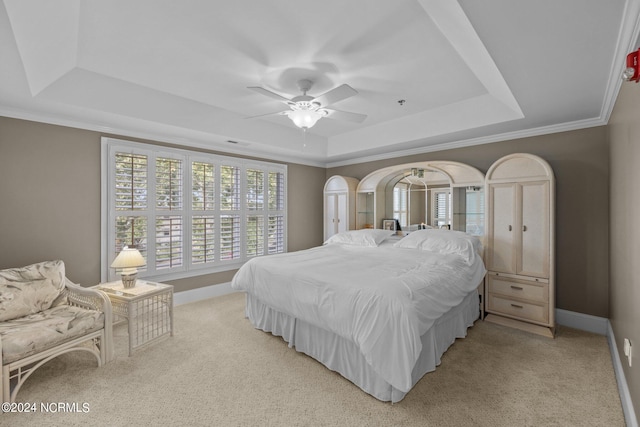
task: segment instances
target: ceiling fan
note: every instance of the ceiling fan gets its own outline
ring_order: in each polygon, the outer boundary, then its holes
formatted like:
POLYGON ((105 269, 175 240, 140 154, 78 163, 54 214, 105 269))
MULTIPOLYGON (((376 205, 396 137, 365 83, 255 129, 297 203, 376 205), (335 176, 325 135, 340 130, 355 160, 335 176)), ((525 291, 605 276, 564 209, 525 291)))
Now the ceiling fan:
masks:
POLYGON ((273 113, 250 117, 252 118, 275 114, 288 116, 294 123, 298 127, 306 131, 308 129, 314 126, 319 119, 325 117, 359 123, 363 122, 367 116, 363 114, 341 111, 326 107, 357 94, 358 92, 346 84, 341 85, 317 97, 307 95, 313 84, 312 80, 302 79, 297 82, 299 88, 303 94, 289 99, 262 87, 248 87, 248 88, 271 98, 275 99, 288 105, 291 109, 273 113))

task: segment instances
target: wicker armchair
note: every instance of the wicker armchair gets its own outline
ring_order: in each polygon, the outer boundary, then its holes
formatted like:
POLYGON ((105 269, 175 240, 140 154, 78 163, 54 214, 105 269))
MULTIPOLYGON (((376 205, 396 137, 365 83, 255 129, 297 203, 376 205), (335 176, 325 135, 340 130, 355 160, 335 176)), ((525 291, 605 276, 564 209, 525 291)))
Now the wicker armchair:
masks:
POLYGON ((78 286, 65 277, 64 263, 60 261, 49 261, 15 269, 0 270, 0 348, 2 356, 2 370, 0 374, 2 388, 1 392, 2 402, 14 402, 17 394, 21 387, 34 371, 50 360, 62 354, 74 351, 87 351, 95 356, 100 367, 112 359, 113 352, 112 337, 112 313, 110 300, 103 292, 78 286))

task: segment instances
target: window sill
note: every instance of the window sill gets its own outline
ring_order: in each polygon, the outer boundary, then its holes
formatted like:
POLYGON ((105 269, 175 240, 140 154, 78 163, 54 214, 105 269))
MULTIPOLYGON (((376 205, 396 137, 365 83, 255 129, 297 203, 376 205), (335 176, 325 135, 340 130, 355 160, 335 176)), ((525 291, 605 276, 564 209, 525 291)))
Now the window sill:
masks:
MULTIPOLYGON (((177 280, 229 271, 236 270, 242 266, 247 261, 236 261, 238 262, 226 263, 223 265, 209 267, 197 268, 186 271, 179 271, 169 272, 162 274, 145 274, 141 271, 138 275, 138 278, 141 279, 161 283, 169 281, 177 280)), ((119 280, 120 276, 118 275, 108 277, 108 281, 119 280)))

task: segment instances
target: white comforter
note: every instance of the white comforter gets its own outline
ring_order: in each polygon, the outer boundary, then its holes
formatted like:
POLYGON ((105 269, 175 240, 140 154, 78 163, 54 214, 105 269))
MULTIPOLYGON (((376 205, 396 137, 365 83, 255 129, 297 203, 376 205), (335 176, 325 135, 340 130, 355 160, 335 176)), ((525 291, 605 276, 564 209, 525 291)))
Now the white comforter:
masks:
POLYGON ((390 246, 364 247, 334 244, 296 252, 255 258, 246 263, 233 278, 232 285, 234 289, 246 291, 273 308, 289 315, 323 328, 355 342, 371 367, 392 386, 406 393, 412 388, 411 372, 422 349, 420 338, 440 316, 461 302, 466 295, 477 287, 486 272, 480 256, 470 267, 457 255, 445 255, 413 249, 403 249, 390 246))

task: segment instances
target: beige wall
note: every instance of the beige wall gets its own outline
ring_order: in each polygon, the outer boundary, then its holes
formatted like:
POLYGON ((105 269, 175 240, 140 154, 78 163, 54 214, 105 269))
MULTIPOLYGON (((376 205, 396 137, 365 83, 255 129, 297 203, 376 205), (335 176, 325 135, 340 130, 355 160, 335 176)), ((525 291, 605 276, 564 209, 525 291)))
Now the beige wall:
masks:
MULTIPOLYGON (((0 201, 2 208, 0 215, 0 268, 14 267, 49 259, 61 259, 65 261, 68 278, 87 287, 100 282, 100 140, 102 133, 0 117, 0 201)), ((288 163, 288 250, 298 250, 322 244, 322 194, 325 178, 325 169, 288 163)), ((177 292, 230 281, 235 271, 217 273, 173 281, 177 292)))
POLYGON ((610 320, 636 415, 640 414, 640 357, 640 317, 640 191, 638 187, 640 180, 640 85, 632 83, 624 83, 619 94, 608 126, 610 146, 610 257, 610 320), (627 359, 623 352, 623 338, 631 339, 635 355, 632 368, 628 367, 627 359))
MULTIPOLYGON (((608 150, 605 127, 589 129, 426 154, 328 169, 289 164, 288 185, 288 248, 292 251, 322 244, 322 191, 325 179, 335 173, 361 178, 373 170, 390 165, 422 160, 453 160, 470 164, 485 172, 494 161, 505 154, 519 151, 537 154, 548 160, 554 169, 557 181, 557 306, 564 309, 608 318, 608 150)), ((100 133, 0 117, 0 192, 3 208, 0 217, 0 268, 23 265, 45 259, 60 258, 66 262, 70 279, 88 286, 99 282, 100 272, 100 133)), ((181 291, 229 281, 235 271, 229 271, 171 282, 181 291)))
POLYGON ((100 255, 100 136, 91 132, 5 118, 0 118, 0 198, 2 205, 0 216, 0 268, 15 267, 45 260, 64 259, 69 279, 86 286, 99 283, 100 255))
POLYGON ((608 318, 609 311, 608 296, 608 149, 605 126, 593 128, 457 149, 327 169, 327 177, 337 174, 362 178, 372 171, 387 166, 424 160, 448 160, 462 162, 473 166, 486 173, 491 164, 502 156, 512 153, 523 152, 539 155, 550 163, 556 176, 557 202, 556 214, 557 232, 556 250, 557 254, 556 289, 557 308, 608 318))

